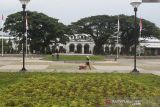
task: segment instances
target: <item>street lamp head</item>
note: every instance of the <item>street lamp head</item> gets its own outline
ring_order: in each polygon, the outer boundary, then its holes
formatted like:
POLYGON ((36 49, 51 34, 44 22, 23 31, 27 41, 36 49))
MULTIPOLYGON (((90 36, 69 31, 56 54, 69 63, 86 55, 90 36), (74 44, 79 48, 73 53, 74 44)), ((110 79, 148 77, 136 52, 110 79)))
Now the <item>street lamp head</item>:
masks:
POLYGON ((18 0, 20 1, 22 5, 26 5, 31 1, 29 0, 18 0))
POLYGON ((134 7, 132 8, 138 8, 139 6, 142 2, 142 0, 131 0, 130 4, 134 7))

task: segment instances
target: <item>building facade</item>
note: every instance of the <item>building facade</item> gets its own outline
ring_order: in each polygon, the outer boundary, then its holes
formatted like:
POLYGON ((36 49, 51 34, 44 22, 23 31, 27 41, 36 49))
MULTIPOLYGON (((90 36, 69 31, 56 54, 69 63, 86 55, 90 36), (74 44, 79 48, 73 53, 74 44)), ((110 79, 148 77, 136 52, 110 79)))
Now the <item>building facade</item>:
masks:
MULTIPOLYGON (((95 45, 94 41, 90 35, 84 34, 74 34, 69 36, 69 42, 68 42, 65 44, 57 43, 55 47, 55 43, 54 43, 49 46, 52 51, 56 49, 59 50, 60 53, 73 54, 92 54, 94 53, 94 49, 95 45), (54 47, 56 48, 53 48, 54 47)), ((142 55, 160 55, 160 40, 154 37, 149 37, 151 38, 140 38, 139 40, 140 42, 138 47, 137 45, 137 54, 142 55)), ((116 39, 117 38, 112 38, 113 40, 109 39, 111 40, 106 44, 103 45, 103 49, 104 53, 108 55, 112 55, 117 53, 117 46, 118 48, 119 54, 121 54, 123 50, 123 45, 119 44, 117 44, 116 39), (111 42, 112 40, 112 44, 111 42)), ((0 32, 0 40, 4 40, 8 43, 9 39, 11 41, 12 45, 12 49, 16 52, 17 49, 18 51, 18 44, 16 44, 15 38, 5 33, 0 32)), ((133 47, 131 47, 130 52, 133 50, 133 47)), ((29 50, 29 45, 28 48, 29 50)))
MULTIPOLYGON (((64 53, 63 52, 67 54, 92 54, 94 53, 94 49, 95 45, 94 41, 90 35, 84 34, 76 34, 69 36, 69 42, 64 45, 62 44, 57 44, 59 45, 55 48, 58 49, 60 53, 64 53), (63 51, 61 50, 65 50, 65 52, 63 51)), ((121 52, 122 45, 121 44, 117 44, 113 43, 115 44, 108 43, 110 44, 105 44, 103 45, 103 49, 104 53, 111 54, 112 54, 113 51, 116 51, 117 46, 119 48, 119 52, 121 52)))
POLYGON ((74 35, 73 35, 69 37, 70 41, 70 42, 67 43, 65 49, 66 49, 66 53, 70 53, 85 54, 93 54, 94 47, 95 45, 93 40, 89 35, 85 34, 76 34, 74 35))
POLYGON ((160 40, 154 37, 149 37, 151 38, 141 38, 139 39, 140 43, 139 48, 137 49, 139 54, 144 55, 160 55, 160 40))
MULTIPOLYGON (((93 54, 94 50, 95 43, 94 42, 91 36, 86 34, 74 34, 76 35, 71 35, 69 38, 70 41, 65 45, 59 44, 59 48, 60 50, 64 48, 66 50, 65 53, 68 54, 93 54)), ((137 48, 137 54, 142 55, 160 55, 160 40, 154 37, 149 37, 151 38, 140 38, 139 41, 140 42, 138 47, 137 48)), ((104 52, 109 55, 116 54, 117 50, 118 47, 118 51, 120 55, 121 54, 123 49, 122 50, 123 46, 123 45, 119 43, 118 45, 116 41, 117 40, 111 40, 115 42, 114 43, 110 43, 110 41, 108 44, 104 44, 103 47, 104 52)), ((133 50, 133 47, 131 47, 130 52, 133 50)))

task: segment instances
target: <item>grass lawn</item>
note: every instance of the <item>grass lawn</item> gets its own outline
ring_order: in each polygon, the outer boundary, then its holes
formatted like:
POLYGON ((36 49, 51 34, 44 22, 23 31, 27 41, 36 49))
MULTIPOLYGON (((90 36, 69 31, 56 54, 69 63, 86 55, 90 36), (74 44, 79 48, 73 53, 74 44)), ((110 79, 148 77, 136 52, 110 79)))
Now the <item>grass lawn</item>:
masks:
MULTIPOLYGON (((60 61, 85 61, 86 60, 86 56, 82 55, 60 55, 59 58, 60 61)), ((92 55, 94 56, 90 56, 90 60, 95 61, 101 61, 105 59, 105 56, 96 56, 92 55)), ((57 60, 55 55, 54 57, 51 55, 47 55, 47 57, 46 55, 44 59, 47 60, 51 60, 49 61, 56 60, 57 60)))
POLYGON ((87 73, 89 74, 69 73, 0 73, 0 107, 106 107, 108 104, 108 100, 125 99, 133 102, 131 103, 112 103, 111 106, 114 107, 133 107, 134 101, 138 99, 143 107, 159 107, 160 103, 160 76, 153 75, 149 74, 121 74, 113 73, 107 74, 109 73, 100 74, 92 73, 94 74, 87 73))

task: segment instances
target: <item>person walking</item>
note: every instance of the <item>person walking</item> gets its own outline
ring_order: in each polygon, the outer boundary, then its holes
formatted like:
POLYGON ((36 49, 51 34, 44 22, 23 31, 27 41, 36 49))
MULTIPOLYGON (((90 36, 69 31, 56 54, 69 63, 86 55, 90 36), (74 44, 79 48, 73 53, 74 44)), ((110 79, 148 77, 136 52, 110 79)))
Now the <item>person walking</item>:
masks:
POLYGON ((91 71, 90 63, 90 59, 89 56, 86 56, 86 66, 88 66, 91 71))

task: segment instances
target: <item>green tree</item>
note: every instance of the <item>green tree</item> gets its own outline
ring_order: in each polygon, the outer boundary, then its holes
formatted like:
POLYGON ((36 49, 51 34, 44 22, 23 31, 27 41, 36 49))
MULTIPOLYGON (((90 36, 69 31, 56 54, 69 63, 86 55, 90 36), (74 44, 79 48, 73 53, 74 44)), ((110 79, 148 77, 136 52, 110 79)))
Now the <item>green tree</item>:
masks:
MULTIPOLYGON (((118 32, 117 31, 118 18, 117 14, 116 16, 98 15, 99 16, 94 16, 81 19, 76 22, 72 23, 69 27, 71 28, 73 34, 78 33, 85 33, 91 35, 95 43, 95 54, 102 54, 103 52, 102 46, 109 43, 109 41, 115 44, 116 42, 114 39, 118 32)), ((129 54, 129 48, 134 45, 135 39, 137 40, 136 42, 138 45, 139 31, 139 23, 140 19, 138 17, 137 19, 137 28, 134 32, 134 16, 119 15, 120 21, 120 30, 119 34, 121 43, 122 44, 124 48, 123 53, 125 54, 129 54), (136 35, 138 36, 135 36, 136 35)), ((160 31, 158 27, 153 23, 144 19, 143 20, 143 25, 142 34, 141 36, 145 38, 148 37, 155 36, 153 37, 158 37, 160 35, 160 31)))
MULTIPOLYGON (((55 38, 60 38, 60 41, 58 42, 65 43, 68 39, 69 38, 65 35, 67 31, 67 29, 65 25, 59 22, 58 23, 58 19, 55 19, 46 15, 42 13, 34 12, 27 11, 28 25, 29 29, 28 30, 28 43, 30 43, 31 48, 31 52, 33 52, 33 50, 43 53, 45 53, 47 48, 49 47, 49 44, 53 44, 51 43, 57 39, 55 38)), ((13 14, 12 14, 7 17, 5 24, 5 28, 4 28, 6 32, 9 32, 9 34, 15 37, 16 37, 17 43, 22 44, 22 33, 23 29, 22 25, 22 12, 18 12, 13 14)))
MULTIPOLYGON (((119 15, 121 16, 119 16, 120 18, 120 36, 121 44, 122 44, 124 48, 123 53, 128 55, 129 53, 129 48, 134 45, 135 41, 135 39, 137 44, 139 43, 138 39, 140 35, 140 31, 138 30, 140 30, 139 25, 140 20, 141 19, 137 18, 137 23, 136 23, 137 28, 134 33, 134 16, 119 15)), ((143 38, 154 36, 154 37, 158 37, 160 35, 160 31, 158 27, 153 23, 144 19, 142 19, 143 26, 141 37, 145 37, 143 38)))
POLYGON ((94 53, 97 54, 102 54, 104 53, 103 50, 102 46, 107 42, 108 42, 109 38, 114 34, 115 30, 116 22, 115 24, 115 19, 111 19, 111 17, 106 15, 97 15, 99 16, 94 16, 81 19, 78 21, 74 23, 72 23, 70 27, 73 33, 85 33, 90 35, 93 39, 95 44, 94 53))

